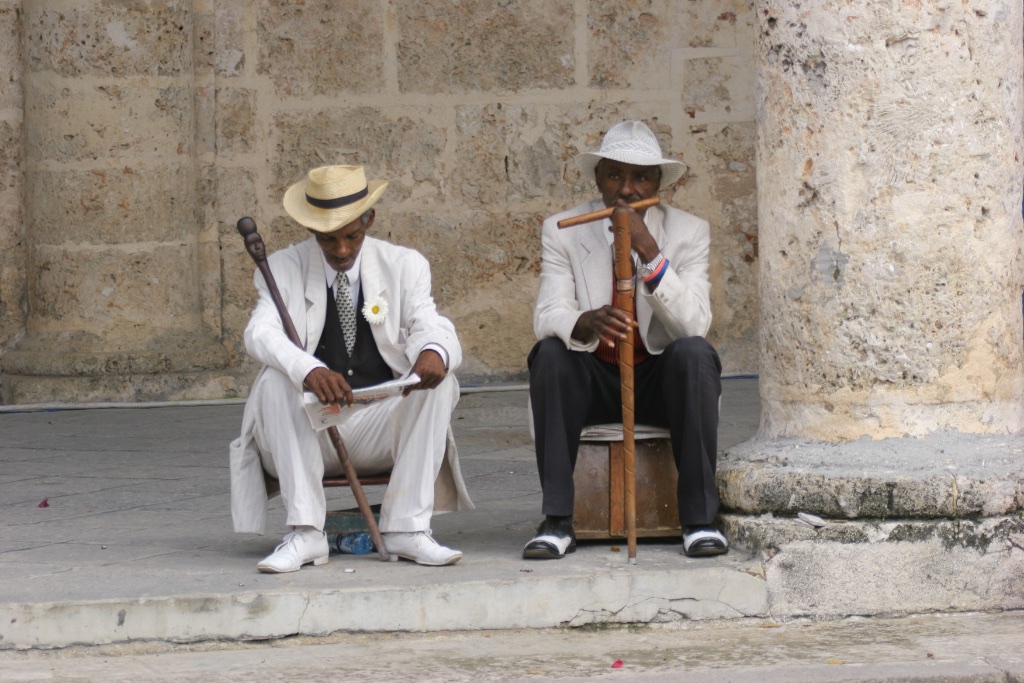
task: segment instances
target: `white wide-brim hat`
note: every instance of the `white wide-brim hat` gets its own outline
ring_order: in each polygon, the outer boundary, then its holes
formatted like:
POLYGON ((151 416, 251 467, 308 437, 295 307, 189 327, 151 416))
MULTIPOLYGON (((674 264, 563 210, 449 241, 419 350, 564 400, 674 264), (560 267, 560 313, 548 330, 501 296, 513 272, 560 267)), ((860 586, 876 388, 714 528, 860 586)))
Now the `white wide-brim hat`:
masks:
POLYGON ((305 179, 289 187, 284 196, 283 205, 288 214, 300 224, 317 232, 331 232, 351 222, 373 206, 378 200, 389 183, 383 180, 372 180, 367 182, 363 167, 347 165, 317 167, 309 171, 305 179))
POLYGON ((580 154, 576 157, 577 163, 584 177, 593 179, 596 166, 603 157, 630 164, 644 166, 659 166, 661 170, 660 190, 676 182, 685 172, 687 168, 685 164, 676 160, 664 158, 659 144, 653 132, 641 121, 625 121, 614 126, 606 133, 599 150, 580 154))

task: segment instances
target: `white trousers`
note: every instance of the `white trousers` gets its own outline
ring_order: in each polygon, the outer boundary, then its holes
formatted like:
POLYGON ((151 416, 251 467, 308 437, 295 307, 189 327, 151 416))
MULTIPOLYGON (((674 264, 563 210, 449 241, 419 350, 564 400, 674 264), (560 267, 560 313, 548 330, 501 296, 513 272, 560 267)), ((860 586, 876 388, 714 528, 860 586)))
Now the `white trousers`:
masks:
MULTIPOLYGON (((351 413, 348 419, 339 426, 339 433, 357 473, 364 475, 392 472, 382 503, 379 527, 382 532, 429 531, 434 502, 434 484, 444 458, 448 428, 460 394, 457 382, 450 373, 436 389, 412 391, 407 397, 396 397, 351 413)), ((249 401, 254 402, 257 416, 254 435, 265 471, 279 481, 289 525, 323 528, 326 514, 326 502, 322 482, 323 476, 345 474, 326 430, 314 432, 302 404, 302 398, 286 375, 268 366, 250 393, 249 401)))

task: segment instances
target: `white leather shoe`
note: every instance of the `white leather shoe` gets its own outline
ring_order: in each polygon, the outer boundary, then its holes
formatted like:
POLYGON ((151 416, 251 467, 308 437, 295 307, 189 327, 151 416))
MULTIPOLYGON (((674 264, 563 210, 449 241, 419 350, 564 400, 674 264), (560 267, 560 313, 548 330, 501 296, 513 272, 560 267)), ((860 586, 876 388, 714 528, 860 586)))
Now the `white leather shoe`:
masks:
POLYGON ((270 573, 282 573, 298 571, 302 566, 311 562, 316 566, 328 563, 329 547, 325 532, 312 528, 303 530, 291 532, 285 535, 282 543, 278 545, 273 553, 258 563, 258 568, 261 572, 270 573))
POLYGON ((391 532, 382 534, 385 547, 389 555, 389 561, 396 561, 400 558, 412 561, 422 565, 435 566, 451 565, 459 561, 462 557, 462 552, 442 546, 433 539, 430 531, 418 532, 391 532))

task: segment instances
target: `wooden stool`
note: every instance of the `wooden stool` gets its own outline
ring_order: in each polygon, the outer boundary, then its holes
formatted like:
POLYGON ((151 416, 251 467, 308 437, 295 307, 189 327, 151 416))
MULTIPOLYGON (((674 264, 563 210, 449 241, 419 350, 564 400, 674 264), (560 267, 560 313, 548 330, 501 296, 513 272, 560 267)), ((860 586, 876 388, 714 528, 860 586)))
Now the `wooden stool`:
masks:
MULTIPOLYGON (((574 473, 575 498, 573 519, 577 539, 626 538, 624 494, 624 454, 621 423, 587 427, 583 430, 574 473)), ((678 476, 672 455, 668 429, 636 425, 634 431, 635 453, 636 529, 637 537, 655 537, 680 536, 676 487, 678 476)))

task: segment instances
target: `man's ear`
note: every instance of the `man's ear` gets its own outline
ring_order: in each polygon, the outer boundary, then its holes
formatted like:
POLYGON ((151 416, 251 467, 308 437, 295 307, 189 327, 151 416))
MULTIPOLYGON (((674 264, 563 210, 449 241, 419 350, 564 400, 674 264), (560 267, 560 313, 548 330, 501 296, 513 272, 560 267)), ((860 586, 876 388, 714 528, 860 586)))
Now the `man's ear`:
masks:
POLYGON ((364 227, 368 230, 371 228, 375 220, 375 209, 372 208, 368 211, 369 215, 368 219, 364 227))

